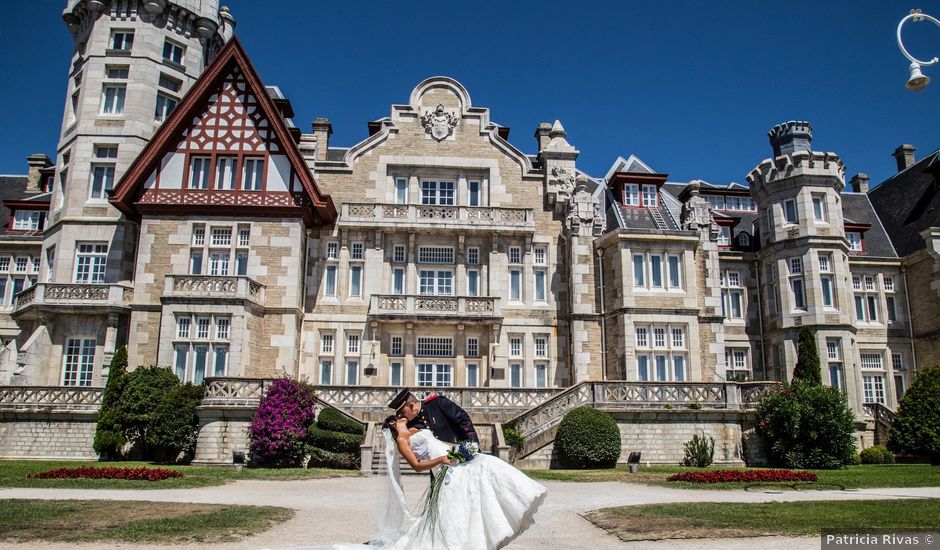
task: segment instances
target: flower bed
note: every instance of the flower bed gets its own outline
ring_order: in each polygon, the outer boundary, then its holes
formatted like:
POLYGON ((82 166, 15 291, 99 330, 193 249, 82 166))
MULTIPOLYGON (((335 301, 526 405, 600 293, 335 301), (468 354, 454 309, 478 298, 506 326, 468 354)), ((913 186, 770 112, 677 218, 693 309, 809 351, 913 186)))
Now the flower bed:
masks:
POLYGON ((33 479, 72 479, 76 478, 99 479, 113 479, 147 481, 159 481, 171 478, 180 478, 184 477, 183 473, 166 469, 141 467, 135 468, 101 467, 79 467, 75 468, 59 468, 27 476, 33 479))
POLYGON ((756 482, 815 482, 819 480, 814 472, 777 469, 765 469, 763 470, 716 470, 700 472, 685 472, 673 475, 667 478, 668 481, 683 481, 693 483, 756 482))

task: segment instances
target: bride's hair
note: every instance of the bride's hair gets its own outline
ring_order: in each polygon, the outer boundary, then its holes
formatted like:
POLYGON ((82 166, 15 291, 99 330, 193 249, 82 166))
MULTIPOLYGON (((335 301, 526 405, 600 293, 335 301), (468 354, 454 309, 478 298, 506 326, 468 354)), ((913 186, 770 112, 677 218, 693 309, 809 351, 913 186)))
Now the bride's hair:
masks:
POLYGON ((384 427, 388 429, 391 433, 393 437, 397 438, 398 434, 397 428, 397 424, 399 417, 393 414, 387 417, 384 422, 384 427))

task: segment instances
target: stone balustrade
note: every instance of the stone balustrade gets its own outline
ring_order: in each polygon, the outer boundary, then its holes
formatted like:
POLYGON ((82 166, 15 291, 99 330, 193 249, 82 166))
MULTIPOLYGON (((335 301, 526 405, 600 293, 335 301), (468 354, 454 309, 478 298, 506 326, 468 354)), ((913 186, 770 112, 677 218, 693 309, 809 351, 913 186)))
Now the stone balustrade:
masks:
POLYGON ((134 291, 132 287, 118 284, 102 284, 80 283, 72 284, 50 283, 38 283, 18 293, 14 300, 14 315, 20 315, 28 311, 34 311, 40 308, 64 308, 71 310, 81 307, 108 308, 129 308, 134 296, 134 291))
POLYGON ((165 278, 164 297, 183 298, 227 298, 252 301, 258 304, 264 304, 264 285, 244 276, 183 275, 167 275, 165 278))
POLYGON ((490 231, 494 230, 531 232, 535 231, 534 214, 532 209, 488 207, 371 203, 343 203, 337 225, 353 225, 357 227, 382 227, 423 226, 436 229, 455 228, 453 229, 490 231))
POLYGON ((82 387, 60 386, 49 387, 33 386, 0 386, 0 410, 47 410, 70 411, 96 411, 100 408, 103 388, 97 387, 82 387))
POLYGON ((441 318, 446 318, 454 320, 485 320, 501 318, 500 303, 499 297, 462 296, 389 295, 372 295, 370 304, 369 315, 374 316, 403 317, 418 318, 422 317, 441 318))

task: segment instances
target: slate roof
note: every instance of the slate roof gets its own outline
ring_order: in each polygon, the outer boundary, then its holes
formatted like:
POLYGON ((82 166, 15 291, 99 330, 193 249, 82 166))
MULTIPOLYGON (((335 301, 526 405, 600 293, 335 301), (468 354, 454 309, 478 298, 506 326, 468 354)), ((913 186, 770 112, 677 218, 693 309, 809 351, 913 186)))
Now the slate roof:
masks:
MULTIPOLYGON (((890 237, 898 256, 906 256, 925 247, 925 243, 919 232, 931 227, 940 227, 940 149, 928 155, 907 169, 893 176, 868 192, 868 197, 890 237)), ((866 232, 866 245, 868 245, 868 236, 866 232)))
POLYGON ((25 191, 27 183, 27 176, 8 175, 6 176, 0 176, 0 234, 5 234, 9 228, 10 209, 3 205, 3 201, 10 200, 22 200, 36 196, 32 194, 27 195, 25 191))
POLYGON ((842 193, 842 207, 845 223, 871 224, 871 228, 864 232, 864 252, 856 255, 879 257, 898 257, 894 247, 868 196, 863 193, 850 193, 842 193))

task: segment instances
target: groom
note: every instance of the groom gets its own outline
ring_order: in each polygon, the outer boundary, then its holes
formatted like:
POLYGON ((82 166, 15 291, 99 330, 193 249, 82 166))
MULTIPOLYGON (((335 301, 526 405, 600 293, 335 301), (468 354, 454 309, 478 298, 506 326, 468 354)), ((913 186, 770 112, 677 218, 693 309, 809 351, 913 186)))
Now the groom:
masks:
POLYGON ((479 440, 472 422, 467 412, 445 396, 438 394, 428 396, 423 402, 418 400, 408 389, 404 389, 387 405, 408 421, 408 426, 421 429, 426 428, 430 429, 439 440, 450 443, 471 440, 479 444, 479 440))

